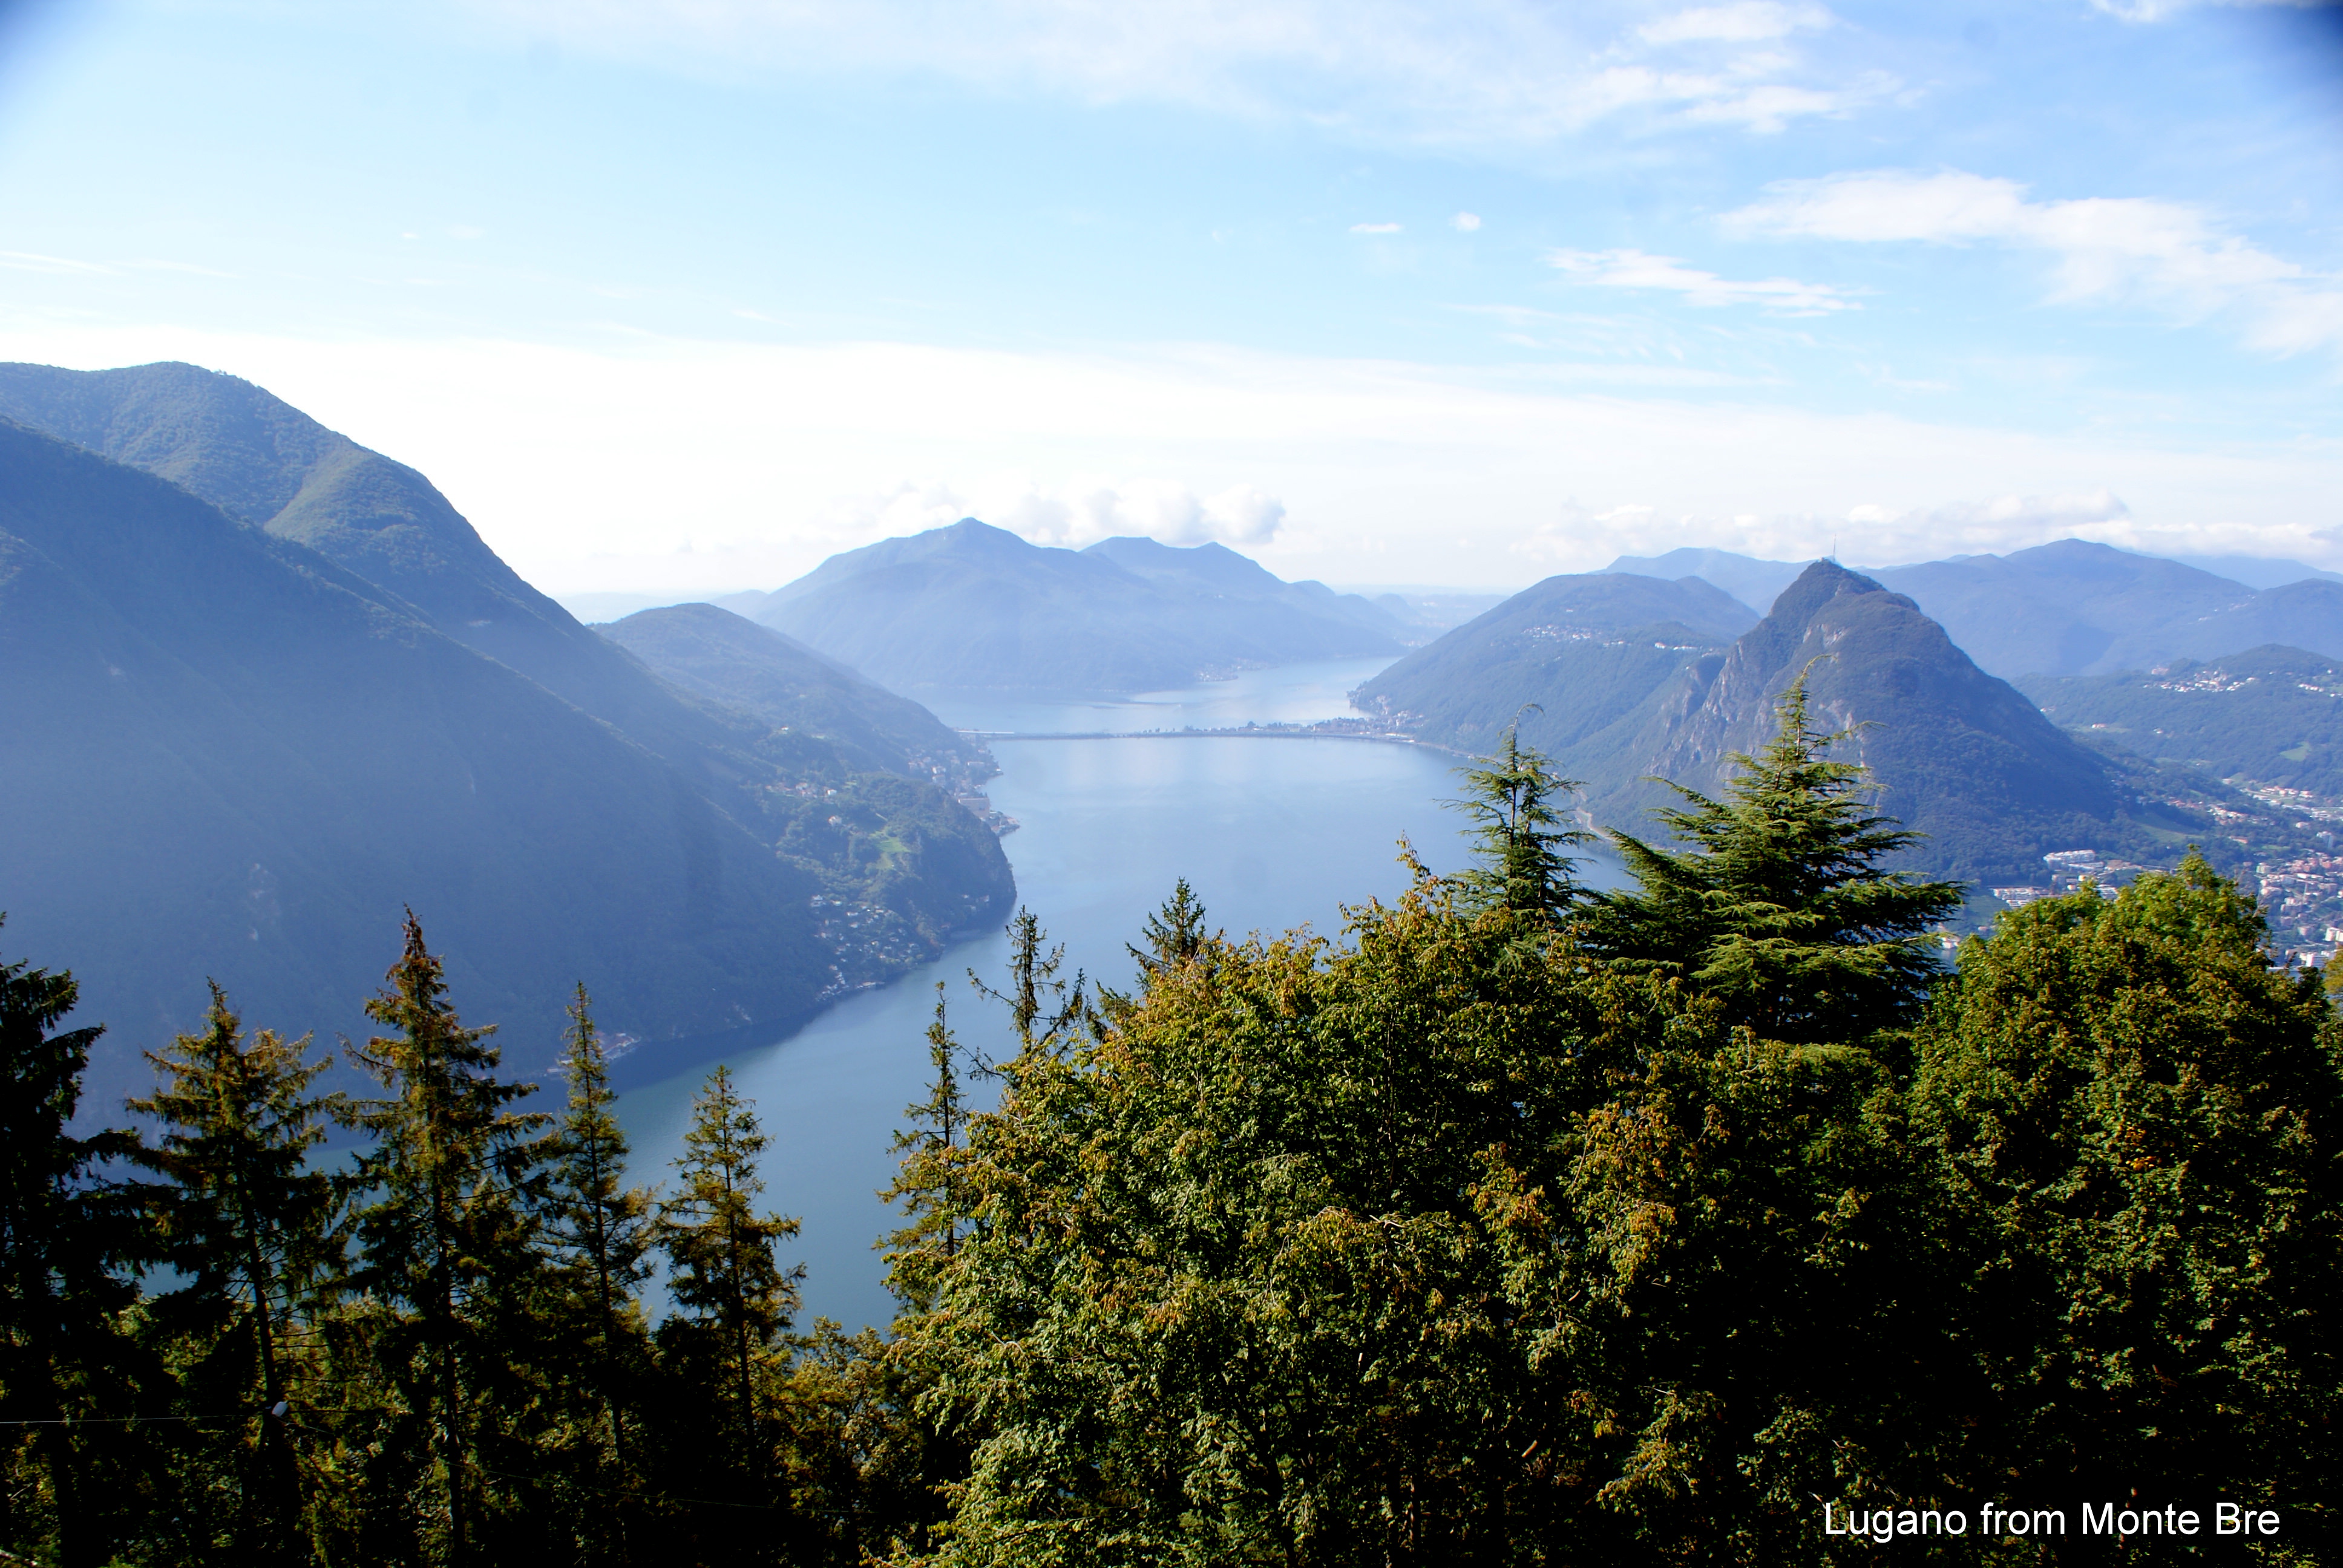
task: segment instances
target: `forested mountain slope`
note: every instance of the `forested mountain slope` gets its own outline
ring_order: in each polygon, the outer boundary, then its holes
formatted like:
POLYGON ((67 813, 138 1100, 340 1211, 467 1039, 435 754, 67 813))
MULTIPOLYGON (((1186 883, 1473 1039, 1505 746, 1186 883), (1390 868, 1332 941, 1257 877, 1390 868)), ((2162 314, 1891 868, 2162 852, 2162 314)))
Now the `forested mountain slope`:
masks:
POLYGON ((165 481, 13 425, 0 425, 0 728, 13 739, 0 752, 0 900, 13 952, 72 956, 89 1017, 108 1022, 96 1082, 108 1092, 145 1078, 135 1052, 201 1020, 206 976, 219 980, 251 1012, 293 1032, 362 1029, 355 1006, 377 980, 405 905, 448 933, 458 981, 485 1019, 502 1019, 517 1062, 549 1062, 569 989, 590 977, 614 1030, 653 1040, 804 1017, 832 980, 807 900, 822 884, 713 803, 674 767, 511 669, 444 637, 397 603, 305 547, 271 538, 165 481))
POLYGON ((1124 692, 1179 687, 1242 668, 1309 660, 1398 653, 1403 642, 1395 625, 1375 625, 1373 607, 1304 585, 1287 585, 1234 554, 1209 545, 1192 552, 1151 545, 1102 553, 1040 547, 969 518, 951 526, 840 554, 774 593, 754 610, 755 618, 897 689, 936 688, 1124 692), (1112 558, 1119 552, 1142 569, 1134 570, 1112 558))
POLYGON ((2054 722, 2146 757, 2205 770, 2215 777, 2308 791, 2329 799, 2343 798, 2343 663, 2323 655, 2274 644, 2205 662, 2182 661, 2157 669, 2086 677, 2028 677, 2016 684, 2054 722))

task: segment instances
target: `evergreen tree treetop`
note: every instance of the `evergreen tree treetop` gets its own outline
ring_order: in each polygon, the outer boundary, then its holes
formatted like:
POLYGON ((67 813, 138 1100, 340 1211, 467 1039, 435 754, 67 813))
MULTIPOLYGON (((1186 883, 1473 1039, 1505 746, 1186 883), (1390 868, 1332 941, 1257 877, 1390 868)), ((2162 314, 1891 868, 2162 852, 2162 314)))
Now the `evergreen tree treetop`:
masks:
POLYGON ((1584 894, 1573 873, 1576 861, 1566 850, 1591 841, 1593 835, 1569 822, 1556 804, 1578 788, 1577 781, 1558 776, 1546 756, 1518 742, 1518 719, 1504 731, 1498 752, 1461 771, 1467 793, 1449 804, 1471 818, 1479 863, 1457 879, 1471 902, 1550 921, 1563 917, 1584 894))
POLYGON ((1584 936, 1590 950, 1628 965, 1683 975, 1726 1002, 1734 1017, 1769 1037, 1792 1041, 1858 1039, 1911 1018, 1939 969, 1927 929, 1960 906, 1960 888, 1887 869, 1884 863, 1916 839, 1861 799, 1866 769, 1826 754, 1853 733, 1815 728, 1803 675, 1776 701, 1777 733, 1756 757, 1738 753, 1722 800, 1672 783, 1686 805, 1659 812, 1662 823, 1688 848, 1672 851, 1622 831, 1612 836, 1638 887, 1597 897, 1584 936))

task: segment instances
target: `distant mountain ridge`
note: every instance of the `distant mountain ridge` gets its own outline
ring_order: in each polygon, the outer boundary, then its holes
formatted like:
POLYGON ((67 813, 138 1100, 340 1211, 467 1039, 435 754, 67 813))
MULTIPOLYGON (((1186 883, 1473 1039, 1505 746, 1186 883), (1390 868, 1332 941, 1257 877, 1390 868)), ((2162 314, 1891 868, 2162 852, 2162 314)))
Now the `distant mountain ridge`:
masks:
POLYGON ((1111 538, 1081 551, 1036 546, 1008 531, 967 518, 956 524, 841 553, 754 605, 734 599, 733 608, 897 689, 946 688, 1116 693, 1174 688, 1260 666, 1399 653, 1404 628, 1371 602, 1311 583, 1285 583, 1248 559, 1214 543, 1182 549, 1145 539, 1111 538))
MULTIPOLYGON (((2343 578, 2292 562, 2250 562, 2245 558, 2208 558, 2193 564, 2068 538, 2004 556, 1972 556, 1867 571, 1881 585, 1909 596, 1983 668, 2008 679, 2029 675, 2083 675, 2147 667, 2177 658, 2213 658, 2270 642, 2343 658, 2343 578), (2203 568, 2230 561, 2258 578, 2254 587, 2203 568), (2275 581, 2290 568, 2299 572, 2298 580, 2275 581)), ((1685 549, 1657 558, 1621 558, 1610 569, 1670 577, 1694 574, 1760 605, 1803 568, 1722 551, 1685 549)))

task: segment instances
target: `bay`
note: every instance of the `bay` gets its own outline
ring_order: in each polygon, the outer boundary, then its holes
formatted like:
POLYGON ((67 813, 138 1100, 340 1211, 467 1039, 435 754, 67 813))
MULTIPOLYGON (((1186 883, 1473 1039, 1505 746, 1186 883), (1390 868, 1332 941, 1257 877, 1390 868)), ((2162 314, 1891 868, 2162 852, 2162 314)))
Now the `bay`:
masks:
MULTIPOLYGON (((1136 968, 1124 948, 1183 876, 1205 904, 1212 925, 1235 935, 1309 927, 1338 936, 1343 905, 1394 897, 1406 884, 1396 841, 1404 834, 1435 871, 1455 870, 1466 859, 1459 816, 1441 804, 1457 792, 1456 757, 1425 748, 1332 738, 1189 736, 1145 733, 1343 717, 1346 694, 1382 668, 1380 660, 1291 666, 1196 688, 1124 699, 1003 698, 983 694, 921 695, 949 724, 989 732, 1109 733, 1109 739, 992 739, 1001 773, 989 787, 993 804, 1021 825, 1003 840, 1022 902, 1065 952, 1066 971, 1128 988, 1136 968)), ((787 1038, 725 1058, 771 1139, 761 1165, 769 1208, 801 1219, 802 1231, 784 1257, 806 1264, 805 1319, 825 1314, 852 1329, 892 1315, 874 1241, 897 1221, 875 1194, 894 1174, 890 1141, 908 1105, 925 1097, 930 1068, 924 1034, 941 982, 953 1028, 964 1043, 1005 1055, 1008 1030, 1000 1008, 975 994, 967 975, 1001 983, 1008 943, 994 931, 955 945, 931 965, 843 1001, 787 1038)), ((635 1149, 635 1181, 666 1180, 709 1063, 627 1092, 618 1108, 635 1149)))

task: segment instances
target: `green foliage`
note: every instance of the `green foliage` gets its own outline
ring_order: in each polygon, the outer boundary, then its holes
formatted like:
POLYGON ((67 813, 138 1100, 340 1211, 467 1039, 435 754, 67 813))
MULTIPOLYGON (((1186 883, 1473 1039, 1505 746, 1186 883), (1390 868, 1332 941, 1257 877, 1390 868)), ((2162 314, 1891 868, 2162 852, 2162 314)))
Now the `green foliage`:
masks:
POLYGON ((2109 903, 2090 893, 2038 902, 2003 919, 1993 939, 1964 947, 1958 978, 1929 1016, 1911 1102, 1915 1128, 1946 1161, 1944 1190, 1969 1254, 1967 1372, 1975 1381, 1972 1466, 2020 1465, 2081 1495, 2223 1496, 2283 1506, 2298 1543, 2335 1537, 2337 1512, 2324 1493, 2343 1462, 2337 1438, 2343 1370, 2330 1312, 2343 1291, 2343 1101, 2337 1022, 2314 973, 2294 979, 2269 968, 2253 902, 2193 857, 2177 875, 2147 877, 2109 903))
POLYGON ((1915 838, 1864 807, 1864 769, 1825 755, 1845 735, 1815 729, 1803 678, 1777 701, 1777 733, 1758 758, 1739 754, 1723 801, 1678 786, 1690 809, 1664 810, 1661 821, 1691 848, 1672 852, 1624 833, 1613 834, 1638 889, 1598 897, 1585 933, 1590 949, 1630 968, 1686 977, 1765 1038, 1803 1042, 1859 1040, 1908 1020, 1937 969, 1926 929, 1960 905, 1956 884, 1920 881, 1881 866, 1915 838))
POLYGON ((216 983, 204 1034, 176 1036, 165 1050, 146 1053, 160 1078, 156 1091, 127 1107, 158 1124, 158 1141, 133 1157, 166 1180, 150 1190, 158 1245, 181 1283, 154 1303, 157 1320, 182 1337, 188 1360, 180 1373, 187 1392, 205 1408, 250 1411, 234 1473, 241 1504, 226 1543, 252 1561, 300 1561, 303 1483, 292 1429, 319 1391, 307 1387, 304 1340, 344 1261, 332 1181, 309 1161, 324 1137, 328 1101, 309 1091, 330 1060, 308 1059, 308 1037, 289 1042, 270 1030, 247 1033, 216 983))
POLYGON ((720 1383, 731 1404, 731 1436, 749 1474, 762 1473, 762 1404, 759 1389, 797 1309, 802 1268, 784 1270, 777 1258, 777 1244, 798 1234, 799 1221, 757 1211, 765 1186, 755 1167, 768 1142, 752 1105, 739 1095, 727 1067, 719 1066, 694 1103, 693 1122, 685 1134, 677 1192, 659 1205, 658 1238, 669 1262, 669 1292, 681 1312, 671 1326, 679 1341, 691 1336, 705 1342, 702 1351, 724 1370, 720 1383))

